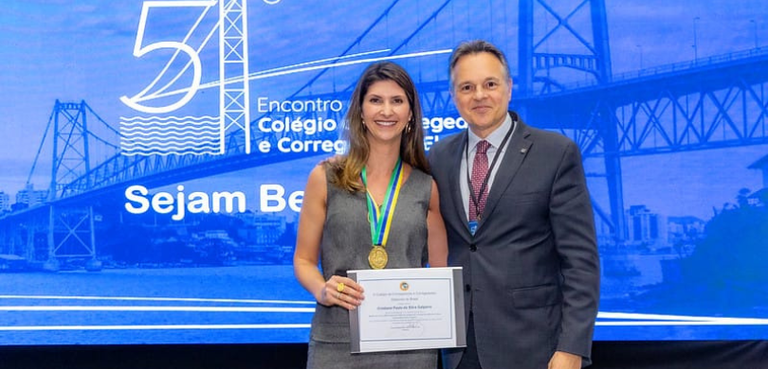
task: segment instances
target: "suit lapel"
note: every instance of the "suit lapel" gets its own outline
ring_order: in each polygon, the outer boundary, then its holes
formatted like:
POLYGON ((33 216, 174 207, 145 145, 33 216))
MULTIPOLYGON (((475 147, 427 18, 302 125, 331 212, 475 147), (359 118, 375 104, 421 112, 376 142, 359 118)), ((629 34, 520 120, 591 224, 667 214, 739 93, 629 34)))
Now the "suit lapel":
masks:
MULTIPOLYGON (((533 142, 529 139, 530 131, 527 126, 518 117, 516 130, 510 139, 503 157, 496 174, 487 199, 486 206, 482 214, 482 219, 487 219, 499 203, 502 195, 508 188, 515 176, 527 155, 533 142)), ((481 221, 478 226, 478 233, 481 231, 485 222, 481 221)))
POLYGON ((461 168, 462 156, 464 152, 464 144, 466 143, 468 133, 464 130, 450 148, 450 160, 447 162, 452 164, 449 168, 450 188, 450 195, 454 204, 457 204, 454 207, 457 222, 464 225, 464 229, 468 232, 469 230, 466 217, 466 213, 464 201, 461 192, 460 182, 464 177, 461 172, 461 168), (459 163, 459 165, 453 164, 455 163, 459 163))

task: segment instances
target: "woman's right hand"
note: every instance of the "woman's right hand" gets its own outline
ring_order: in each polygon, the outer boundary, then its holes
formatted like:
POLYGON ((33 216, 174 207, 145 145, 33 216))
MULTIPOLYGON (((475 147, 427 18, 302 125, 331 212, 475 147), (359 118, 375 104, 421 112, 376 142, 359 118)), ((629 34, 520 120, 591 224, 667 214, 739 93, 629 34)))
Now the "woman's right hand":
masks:
POLYGON ((363 288, 350 278, 334 275, 326 281, 317 300, 321 304, 327 306, 337 305, 345 308, 348 310, 354 310, 361 304, 364 297, 363 292, 363 288))

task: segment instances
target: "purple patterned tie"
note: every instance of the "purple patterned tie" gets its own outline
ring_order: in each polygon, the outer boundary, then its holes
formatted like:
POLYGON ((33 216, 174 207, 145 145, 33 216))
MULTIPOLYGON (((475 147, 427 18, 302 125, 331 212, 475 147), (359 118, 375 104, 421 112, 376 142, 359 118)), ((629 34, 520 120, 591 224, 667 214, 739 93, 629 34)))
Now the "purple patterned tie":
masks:
POLYGON ((477 201, 477 206, 475 206, 475 202, 470 197, 469 208, 469 220, 472 221, 477 220, 479 214, 483 214, 482 213, 486 203, 488 190, 488 183, 485 187, 482 194, 479 193, 488 171, 488 162, 487 151, 490 145, 486 140, 482 140, 476 144, 476 152, 470 180, 472 186, 471 190, 474 197, 477 201))

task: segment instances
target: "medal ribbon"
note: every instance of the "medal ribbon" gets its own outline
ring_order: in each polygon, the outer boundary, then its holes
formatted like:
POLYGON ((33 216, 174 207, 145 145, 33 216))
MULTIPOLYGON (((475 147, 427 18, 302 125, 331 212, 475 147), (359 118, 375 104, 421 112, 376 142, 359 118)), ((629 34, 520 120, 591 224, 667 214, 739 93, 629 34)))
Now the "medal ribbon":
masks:
POLYGON ((368 212, 368 218, 371 228, 372 241, 373 245, 378 245, 385 246, 391 229, 391 225, 399 194, 403 181, 403 163, 399 157, 392 174, 381 210, 377 205, 367 188, 366 170, 363 168, 361 175, 363 183, 366 188, 366 192, 368 212))

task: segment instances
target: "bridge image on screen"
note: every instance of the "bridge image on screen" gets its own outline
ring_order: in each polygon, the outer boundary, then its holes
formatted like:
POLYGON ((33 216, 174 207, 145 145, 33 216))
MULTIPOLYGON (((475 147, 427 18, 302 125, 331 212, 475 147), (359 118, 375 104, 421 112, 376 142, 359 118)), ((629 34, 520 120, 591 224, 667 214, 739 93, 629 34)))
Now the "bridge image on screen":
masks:
POLYGON ((294 279, 291 263, 304 182, 315 163, 343 151, 344 116, 356 79, 370 62, 392 59, 412 74, 422 100, 426 146, 466 127, 450 99, 447 68, 449 52, 462 40, 488 39, 507 53, 514 80, 512 106, 528 124, 567 135, 580 146, 595 211, 602 268, 601 299, 595 338, 601 340, 768 339, 768 274, 763 265, 768 256, 768 105, 765 91, 768 78, 768 50, 761 41, 767 27, 765 14, 741 15, 722 2, 711 0, 675 4, 600 0, 548 1, 400 0, 360 4, 337 0, 323 2, 242 0, 86 2, 75 5, 18 5, 0 16, 0 30, 8 37, 0 42, 12 62, 0 77, 9 92, 0 105, 5 142, 0 154, 0 345, 306 342, 315 301, 294 279), (30 15, 51 18, 45 26, 23 21, 30 15))

